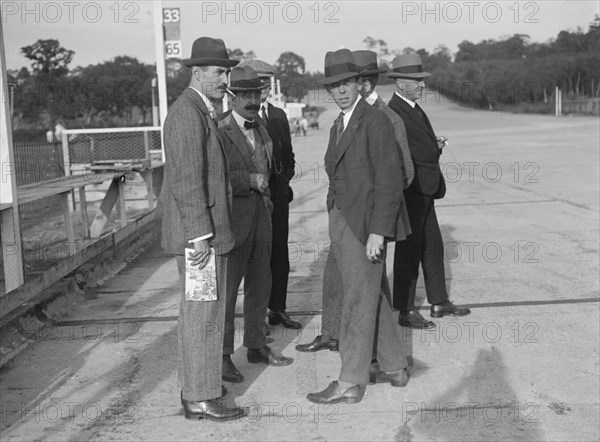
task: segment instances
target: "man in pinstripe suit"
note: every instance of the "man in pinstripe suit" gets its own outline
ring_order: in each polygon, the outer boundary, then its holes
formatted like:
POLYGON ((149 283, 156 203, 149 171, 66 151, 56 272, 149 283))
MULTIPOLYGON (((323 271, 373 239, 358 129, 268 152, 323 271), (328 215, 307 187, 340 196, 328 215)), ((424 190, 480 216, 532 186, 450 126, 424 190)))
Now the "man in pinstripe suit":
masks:
POLYGON ((182 388, 181 399, 186 419, 230 420, 244 416, 246 412, 238 407, 228 408, 216 399, 223 395, 221 375, 223 333, 225 314, 225 295, 222 291, 226 280, 226 256, 234 246, 234 239, 230 226, 232 194, 229 182, 227 160, 214 119, 216 115, 211 101, 223 98, 229 68, 236 65, 239 61, 229 59, 223 40, 203 37, 194 41, 191 59, 181 61, 192 70, 191 83, 172 106, 167 116, 164 127, 164 141, 166 161, 164 182, 159 201, 162 220, 162 246, 176 256, 181 290, 178 330, 179 363, 178 370, 178 382, 182 388), (193 247, 196 251, 190 255, 193 265, 204 269, 214 248, 218 290, 217 301, 185 301, 185 260, 184 251, 185 247, 193 247))

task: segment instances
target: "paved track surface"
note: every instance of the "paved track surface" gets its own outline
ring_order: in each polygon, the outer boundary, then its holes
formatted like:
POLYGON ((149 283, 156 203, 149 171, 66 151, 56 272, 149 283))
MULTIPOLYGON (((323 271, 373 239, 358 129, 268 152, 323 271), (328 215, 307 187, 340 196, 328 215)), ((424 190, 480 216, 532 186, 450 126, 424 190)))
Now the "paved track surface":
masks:
MULTIPOLYGON (((72 325, 42 328, 32 320, 27 327, 35 342, 0 371, 1 440, 5 441, 60 440, 596 440, 600 437, 599 344, 599 132, 598 118, 520 115, 465 109, 427 94, 424 106, 438 134, 446 135, 451 143, 442 156, 449 194, 436 204, 445 242, 444 255, 452 301, 472 306, 472 315, 458 319, 436 319, 436 330, 412 333, 402 328, 402 340, 413 361, 410 383, 404 388, 391 388, 388 383, 369 386, 364 400, 356 405, 317 406, 305 400, 306 393, 321 390, 338 375, 340 364, 338 352, 297 353, 293 346, 319 335, 322 275, 327 245, 327 219, 324 205, 327 185, 322 164, 329 128, 338 111, 330 103, 319 103, 328 109, 320 118, 321 129, 293 139, 298 165, 291 212, 290 256, 292 263, 288 311, 305 324, 301 332, 272 327, 272 348, 296 359, 293 365, 279 368, 252 364, 246 362, 241 333, 237 334, 234 361, 246 377, 243 384, 228 384, 227 402, 248 407, 251 415, 233 423, 194 422, 183 419, 176 382, 177 277, 175 262, 156 245, 103 284, 47 313, 72 325)), ((418 290, 418 301, 428 317, 422 282, 418 290)), ((388 255, 388 269, 392 268, 393 248, 388 255)), ((386 88, 382 95, 388 99, 392 93, 386 88)))

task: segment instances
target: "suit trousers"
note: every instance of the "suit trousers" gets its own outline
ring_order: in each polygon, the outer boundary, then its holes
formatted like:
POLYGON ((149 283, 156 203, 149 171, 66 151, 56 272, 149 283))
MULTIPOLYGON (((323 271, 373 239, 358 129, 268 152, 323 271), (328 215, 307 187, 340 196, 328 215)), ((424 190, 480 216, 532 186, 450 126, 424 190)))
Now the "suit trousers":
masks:
POLYGON ((254 349, 263 347, 267 345, 266 340, 265 317, 271 292, 271 273, 270 266, 272 235, 271 219, 269 211, 265 204, 261 195, 252 193, 250 198, 259 198, 249 234, 243 243, 226 255, 227 274, 226 285, 225 334, 223 344, 223 355, 231 355, 234 351, 235 325, 234 319, 237 296, 240 283, 244 278, 244 332, 243 345, 248 348, 254 349))
POLYGON ((355 384, 366 385, 369 380, 369 369, 373 355, 376 354, 381 370, 388 372, 400 371, 407 366, 407 359, 402 350, 400 337, 389 302, 381 289, 384 263, 373 264, 367 259, 365 245, 361 243, 351 231, 340 209, 335 204, 329 213, 329 232, 331 241, 339 250, 337 265, 342 281, 343 290, 340 335, 340 353, 342 364, 339 380, 355 384))
POLYGON ((222 395, 222 357, 223 327, 225 316, 225 294, 224 290, 226 279, 226 258, 222 255, 216 255, 215 259, 218 289, 218 299, 214 301, 185 301, 185 259, 184 255, 176 255, 181 295, 179 310, 178 335, 178 384, 182 389, 182 398, 189 401, 202 401, 216 398, 222 395))
POLYGON ((448 299, 448 295, 445 282, 444 255, 443 241, 434 206, 434 199, 417 191, 411 186, 404 191, 412 233, 406 240, 397 242, 395 247, 394 264, 393 305, 402 312, 407 312, 415 308, 415 300, 416 288, 419 272, 419 264, 422 264, 427 298, 430 304, 436 304, 448 299))
POLYGON ((270 265, 272 277, 272 285, 270 298, 268 307, 272 311, 285 311, 286 309, 288 279, 290 268, 288 247, 289 225, 289 204, 286 200, 279 202, 275 202, 271 217, 272 227, 272 247, 270 265))
MULTIPOLYGON (((342 282, 340 273, 337 267, 336 260, 337 252, 335 246, 331 245, 328 254, 325 264, 322 288, 322 310, 321 333, 324 340, 333 339, 339 340, 341 319, 342 303, 342 282)), ((389 304, 392 304, 391 292, 387 275, 387 267, 384 261, 384 266, 382 272, 382 278, 381 289, 389 304)))

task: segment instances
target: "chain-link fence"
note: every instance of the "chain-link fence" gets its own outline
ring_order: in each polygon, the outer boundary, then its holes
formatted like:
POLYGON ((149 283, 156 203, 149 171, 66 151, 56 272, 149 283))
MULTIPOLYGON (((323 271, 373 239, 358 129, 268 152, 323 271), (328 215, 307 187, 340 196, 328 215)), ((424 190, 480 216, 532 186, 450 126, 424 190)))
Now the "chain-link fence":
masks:
POLYGON ((141 128, 125 128, 82 130, 67 130, 63 132, 63 139, 67 147, 70 164, 88 164, 98 161, 110 161, 121 162, 125 160, 138 160, 149 159, 149 151, 161 149, 161 132, 159 127, 143 127, 141 128))

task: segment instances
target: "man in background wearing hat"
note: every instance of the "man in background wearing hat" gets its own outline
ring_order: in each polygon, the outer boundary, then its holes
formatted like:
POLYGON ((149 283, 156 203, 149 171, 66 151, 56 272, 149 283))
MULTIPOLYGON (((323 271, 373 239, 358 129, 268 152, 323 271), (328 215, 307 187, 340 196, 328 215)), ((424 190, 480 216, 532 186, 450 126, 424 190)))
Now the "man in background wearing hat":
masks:
POLYGON ((265 123, 273 145, 273 167, 269 182, 270 198, 273 205, 273 212, 271 216, 272 226, 272 244, 270 265, 272 278, 272 287, 268 306, 269 310, 268 317, 269 324, 274 325, 280 324, 287 328, 298 329, 302 327, 300 322, 292 320, 286 312, 287 288, 290 268, 288 246, 289 224, 289 205, 293 198, 292 190, 289 183, 295 172, 295 163, 289 123, 285 112, 267 101, 271 85, 271 78, 275 76, 275 68, 266 62, 254 59, 242 62, 239 67, 250 66, 258 75, 264 88, 261 92, 261 99, 259 115, 265 123))
POLYGON ((234 249, 227 255, 227 274, 225 335, 223 353, 223 379, 232 382, 243 382, 243 377, 231 360, 234 349, 234 317, 237 294, 242 278, 244 278, 244 345, 247 349, 247 360, 252 363, 265 363, 272 366, 290 365, 294 359, 275 354, 266 343, 266 330, 264 323, 271 291, 271 278, 270 263, 272 236, 271 217, 272 204, 270 200, 269 183, 270 172, 273 166, 273 154, 270 136, 258 117, 260 106, 261 91, 264 87, 255 71, 248 66, 232 68, 228 90, 232 96, 232 111, 223 115, 219 123, 219 131, 222 136, 229 165, 229 175, 233 192, 233 200, 231 226, 235 241, 234 249))
POLYGON ((228 70, 239 62, 229 59, 223 40, 201 37, 193 43, 191 58, 182 60, 183 64, 191 68, 192 73, 189 87, 185 89, 169 110, 164 126, 165 166, 163 185, 158 204, 162 220, 162 246, 176 257, 181 289, 178 330, 179 359, 178 364, 178 381, 182 388, 181 399, 186 419, 230 420, 244 416, 245 412, 239 407, 228 408, 216 400, 225 391, 221 378, 222 332, 225 315, 225 294, 222 289, 226 282, 226 257, 235 244, 230 222, 232 196, 228 176, 227 160, 214 119, 216 115, 210 100, 220 100, 224 94, 228 70), (187 246, 195 250, 190 256, 191 264, 201 269, 205 267, 214 247, 218 293, 215 301, 185 300, 185 257, 184 250, 187 246))
POLYGON ((462 316, 470 314, 470 309, 457 307, 449 301, 445 281, 445 274, 443 256, 443 242, 434 206, 434 200, 444 197, 446 190, 445 182, 438 162, 445 143, 445 138, 437 138, 429 120, 416 101, 421 98, 425 86, 423 79, 431 74, 423 70, 421 57, 415 53, 398 56, 392 62, 392 70, 386 77, 395 79, 397 91, 389 102, 389 107, 403 119, 406 128, 409 146, 414 165, 415 173, 412 184, 404 191, 412 233, 407 239, 396 244, 394 260, 393 306, 400 310, 399 321, 401 325, 413 328, 433 328, 436 324, 425 319, 415 307, 415 296, 420 262, 422 264, 427 298, 431 306, 431 316, 438 318, 445 315, 462 316))
POLYGON ((325 157, 325 165, 329 180, 327 200, 331 246, 337 250, 336 263, 341 276, 343 292, 339 349, 342 362, 339 378, 322 391, 308 394, 306 399, 316 403, 356 403, 361 401, 370 377, 370 367, 374 346, 377 345, 377 357, 384 376, 395 386, 405 386, 408 380, 406 358, 403 354, 391 308, 381 289, 386 249, 385 240, 395 240, 397 216, 401 201, 398 190, 402 185, 400 154, 394 138, 393 126, 383 112, 367 104, 359 95, 358 73, 351 52, 345 48, 334 52, 327 52, 325 59, 325 77, 323 81, 328 92, 341 110, 331 129, 329 143, 325 157))

